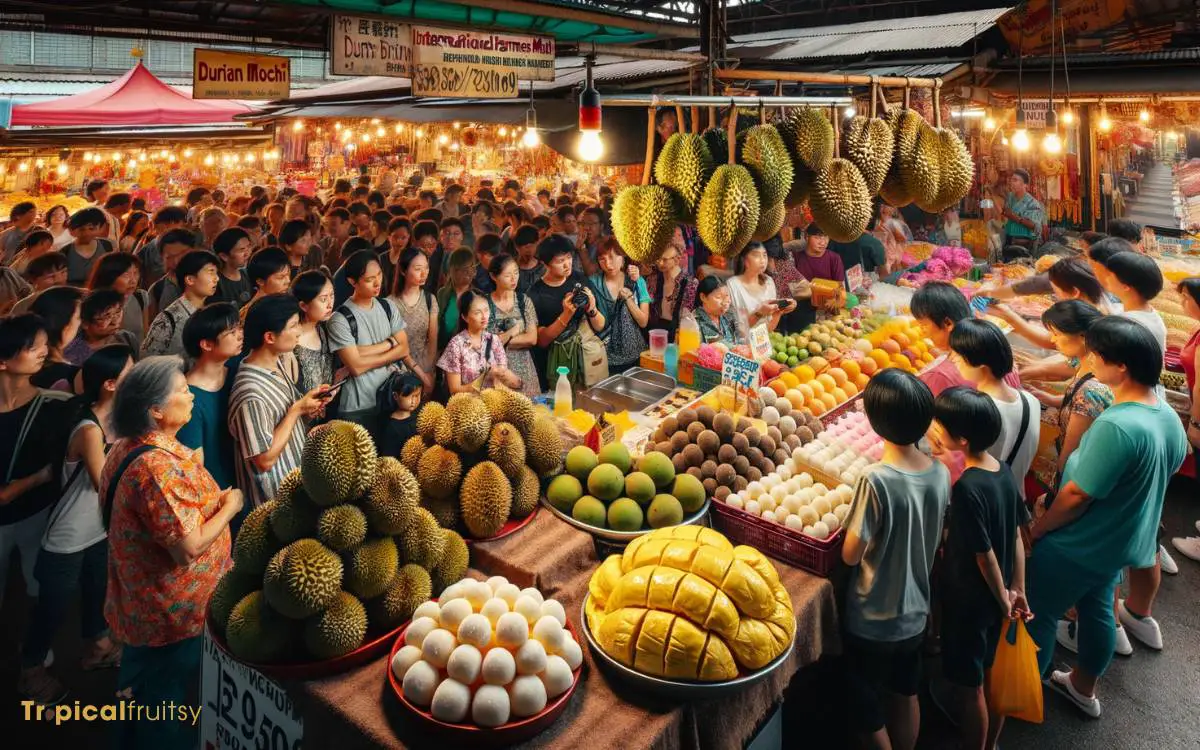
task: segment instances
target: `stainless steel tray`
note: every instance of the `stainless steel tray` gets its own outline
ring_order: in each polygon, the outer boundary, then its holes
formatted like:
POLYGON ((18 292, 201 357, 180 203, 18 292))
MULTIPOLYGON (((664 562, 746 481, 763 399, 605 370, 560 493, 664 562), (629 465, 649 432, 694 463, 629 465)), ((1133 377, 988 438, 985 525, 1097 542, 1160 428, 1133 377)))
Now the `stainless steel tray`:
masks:
MULTIPOLYGON (((620 544, 626 544, 641 536, 655 530, 645 529, 629 532, 598 528, 581 522, 569 515, 562 512, 553 506, 544 495, 539 499, 543 506, 560 519, 567 523, 600 539, 620 544)), ((694 513, 685 516, 679 525, 702 525, 707 516, 711 503, 711 498, 706 498, 704 503, 700 509, 694 513)))
POLYGON ((659 374, 636 367, 636 370, 611 376, 592 387, 583 394, 583 399, 588 399, 612 405, 616 410, 626 410, 630 412, 641 412, 670 395, 676 388, 673 380, 669 386, 664 382, 664 375, 652 380, 649 376, 659 374))
POLYGON ((584 598, 580 614, 581 628, 587 640, 594 658, 604 672, 632 686, 660 696, 683 701, 703 701, 721 698, 740 691, 763 680, 786 663, 795 647, 795 637, 782 653, 761 669, 741 674, 734 679, 718 682, 703 682, 671 679, 647 675, 621 663, 607 654, 594 639, 586 614, 586 606, 590 593, 584 598))

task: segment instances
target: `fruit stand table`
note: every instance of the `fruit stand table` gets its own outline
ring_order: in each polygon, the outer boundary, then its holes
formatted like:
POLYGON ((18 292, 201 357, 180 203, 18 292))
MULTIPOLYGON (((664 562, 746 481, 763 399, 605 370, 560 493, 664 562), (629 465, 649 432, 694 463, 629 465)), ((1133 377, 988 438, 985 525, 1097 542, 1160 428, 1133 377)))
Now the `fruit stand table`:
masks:
MULTIPOLYGON (((585 643, 585 676, 565 713, 554 725, 528 743, 527 747, 650 748, 717 748, 742 747, 774 711, 795 671, 840 648, 833 586, 829 581, 774 561, 792 600, 797 619, 797 643, 788 663, 767 679, 733 696, 707 703, 680 704, 634 693, 601 673, 585 643)), ((387 686, 387 658, 338 676, 285 685, 304 719, 304 747, 352 750, 359 748, 397 748, 431 746, 439 740, 419 733, 387 686)), ((563 603, 572 622, 578 624, 589 577, 598 563, 590 536, 561 522, 543 511, 527 528, 509 537, 472 547, 472 575, 503 575, 523 586, 532 585, 563 603)))

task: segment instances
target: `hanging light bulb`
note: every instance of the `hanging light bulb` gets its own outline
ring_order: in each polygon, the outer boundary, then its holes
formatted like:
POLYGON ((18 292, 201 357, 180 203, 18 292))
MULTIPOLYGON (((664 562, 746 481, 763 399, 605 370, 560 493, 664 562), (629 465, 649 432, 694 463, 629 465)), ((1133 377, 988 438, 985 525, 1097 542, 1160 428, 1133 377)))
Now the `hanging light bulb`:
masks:
POLYGON ((1057 115, 1054 109, 1050 107, 1046 114, 1046 124, 1047 132, 1042 142, 1042 148, 1048 154, 1055 155, 1060 153, 1062 149, 1062 143, 1057 130, 1057 115))
POLYGON ((45 164, 44 159, 38 158, 35 162, 35 166, 38 170, 44 168, 45 164))
POLYGON ((169 152, 165 149, 164 149, 159 152, 159 158, 163 159, 167 159, 168 157, 169 152))
POLYGON ((501 137, 506 137, 508 134, 508 130, 506 126, 501 126, 498 131, 498 135, 501 137))
POLYGON ((450 151, 456 152, 460 150, 460 145, 458 141, 456 141, 450 144, 450 151))
POLYGON ((371 139, 371 135, 365 131, 361 137, 362 143, 369 143, 371 139))
POLYGON ((56 168, 57 175, 64 176, 68 173, 68 165, 65 163, 59 163, 56 168))
POLYGON ((1139 114, 1139 120, 1144 123, 1148 123, 1150 120, 1150 113, 1147 109, 1143 108, 1139 114))
POLYGON ((402 133, 404 128, 403 129, 403 124, 396 124, 394 129, 396 134, 398 135, 402 133))
POLYGON ((1024 151, 1029 149, 1029 140, 1028 133, 1026 129, 1026 118, 1023 108, 1018 108, 1016 114, 1016 129, 1013 135, 1012 142, 1015 149, 1019 151, 1024 151))
POLYGON ((340 122, 335 122, 334 127, 336 131, 341 131, 343 126, 340 122))
POLYGON ((293 132, 299 132, 303 130, 303 124, 301 120, 298 119, 293 122, 292 128, 293 132))
POLYGON ((523 144, 528 148, 535 148, 540 145, 541 141, 540 136, 535 128, 527 128, 522 138, 523 144))
POLYGON ((353 136, 353 132, 348 129, 342 131, 341 138, 342 142, 347 142, 351 140, 353 136))
POLYGON ((1001 142, 1003 146, 1007 146, 1011 143, 1010 142, 1007 136, 1002 135, 1001 138, 1001 142))
POLYGON ((415 135, 418 139, 424 136, 424 129, 418 127, 416 131, 415 130, 415 135))
POLYGON ((21 162, 18 167, 18 171, 22 173, 29 171, 29 166, 28 162, 21 162))
POLYGON ((1112 127, 1112 123, 1108 116, 1105 103, 1101 101, 1101 109, 1100 118, 1098 122, 1098 129, 1102 132, 1106 132, 1110 131, 1112 127))
POLYGON ((599 160, 604 154, 604 144, 599 131, 586 130, 588 131, 581 131, 578 143, 577 152, 580 159, 586 162, 594 162, 599 160))
POLYGON ((376 129, 376 134, 375 132, 376 137, 382 138, 386 135, 386 131, 384 127, 381 126, 376 129))
POLYGON ((356 148, 357 147, 355 143, 351 142, 346 145, 346 149, 349 151, 353 152, 356 148))
POLYGON ((88 151, 86 151, 83 156, 84 161, 91 161, 92 159, 92 152, 88 151))
POLYGON ((113 152, 112 157, 112 161, 120 162, 122 155, 118 150, 117 152, 113 152))
POLYGON ((136 158, 131 158, 129 161, 127 166, 131 169, 137 168, 138 162, 136 158))
POLYGON ((454 122, 453 123, 453 128, 456 130, 461 128, 461 123, 457 121, 456 121, 454 122))
POLYGON ((183 153, 184 158, 191 158, 193 155, 193 150, 189 148, 186 148, 183 153))
POLYGON ((207 154, 203 161, 205 166, 212 166, 215 160, 212 154, 207 154))
POLYGON ((449 142, 449 138, 447 134, 443 133, 437 137, 437 141, 439 145, 445 145, 449 142))
POLYGON ((178 155, 173 152, 171 152, 168 157, 168 163, 177 163, 179 160, 178 155))
POLYGON ((1075 118, 1073 110, 1068 106, 1062 114, 1061 119, 1062 123, 1069 126, 1074 124, 1075 118))
POLYGON ((983 124, 985 129, 990 131, 995 129, 997 124, 993 117, 989 115, 985 119, 983 124))
POLYGON ((255 156, 253 152, 249 152, 245 154, 244 160, 248 163, 254 163, 255 159, 255 156))
MULTIPOLYGON (((586 85, 579 98, 579 124, 580 136, 578 146, 578 155, 583 161, 594 162, 603 155, 604 147, 601 137, 602 125, 602 109, 600 96, 593 82, 593 56, 588 56, 586 60, 586 85)), ((536 130, 531 130, 534 134, 536 137, 536 130)))

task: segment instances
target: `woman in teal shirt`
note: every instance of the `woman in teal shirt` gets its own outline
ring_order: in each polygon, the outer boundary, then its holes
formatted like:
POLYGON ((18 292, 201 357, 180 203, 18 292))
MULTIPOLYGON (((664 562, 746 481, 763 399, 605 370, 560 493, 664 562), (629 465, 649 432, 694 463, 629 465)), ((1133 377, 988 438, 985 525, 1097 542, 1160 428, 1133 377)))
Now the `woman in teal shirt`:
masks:
POLYGON ((737 344, 737 326, 730 308, 732 300, 728 290, 722 280, 715 276, 707 276, 698 283, 694 308, 694 313, 699 329, 702 343, 721 343, 730 347, 737 344))
MULTIPOLYGON (((1066 463, 1058 493, 1046 513, 1031 529, 1033 544, 1027 575, 1029 609, 1036 615, 1027 628, 1039 648, 1038 661, 1044 675, 1053 661, 1057 621, 1073 605, 1078 613, 1078 661, 1075 670, 1052 672, 1049 684, 1093 718, 1101 714, 1094 688, 1113 658, 1115 627, 1112 604, 1118 575, 1123 568, 1153 568, 1157 557, 1157 534, 1166 488, 1186 456, 1187 440, 1178 416, 1155 392, 1161 369, 1158 343, 1144 326, 1126 318, 1108 316, 1094 323, 1085 335, 1096 379, 1113 390, 1113 404, 1094 421, 1066 463)), ((1136 631, 1159 630, 1148 610, 1134 612, 1132 600, 1118 604, 1123 625, 1136 631)))

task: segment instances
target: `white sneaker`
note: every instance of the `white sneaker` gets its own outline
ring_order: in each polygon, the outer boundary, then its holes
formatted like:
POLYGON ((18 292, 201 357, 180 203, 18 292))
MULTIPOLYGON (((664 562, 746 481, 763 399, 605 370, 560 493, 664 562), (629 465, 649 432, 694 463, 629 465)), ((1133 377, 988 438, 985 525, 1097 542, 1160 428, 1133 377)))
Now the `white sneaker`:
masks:
POLYGON ((1195 525, 1197 529, 1198 532, 1200 532, 1200 520, 1195 521, 1195 525))
POLYGON ((1094 696, 1084 696, 1075 689, 1071 683, 1070 678, 1071 672, 1053 671, 1047 685, 1071 701, 1086 715, 1092 718, 1099 718, 1101 714, 1101 706, 1099 700, 1094 696))
POLYGON ((1078 643, 1076 629, 1076 623, 1071 620, 1061 619, 1057 622, 1056 635, 1056 640, 1059 645, 1073 653, 1078 653, 1078 643))
POLYGON ((1148 647, 1155 650, 1162 650, 1163 644, 1161 630, 1156 620, 1152 617, 1138 618, 1127 610, 1124 599, 1120 599, 1119 603, 1118 612, 1120 622, 1131 635, 1148 647))
POLYGON ((1126 630, 1122 625, 1118 623, 1115 629, 1115 640, 1114 653, 1118 655, 1127 657, 1133 655, 1133 648, 1126 630))
POLYGON ((47 668, 51 667, 54 663, 55 658, 54 653, 52 649, 48 649, 47 654, 44 660, 43 665, 47 668))
POLYGON ((1177 575, 1179 571, 1178 565, 1168 552, 1164 545, 1159 544, 1158 549, 1158 558, 1161 570, 1168 575, 1177 575))
POLYGON ((1178 538, 1172 538, 1172 544, 1179 553, 1190 559, 1200 562, 1200 537, 1194 537, 1178 538))

